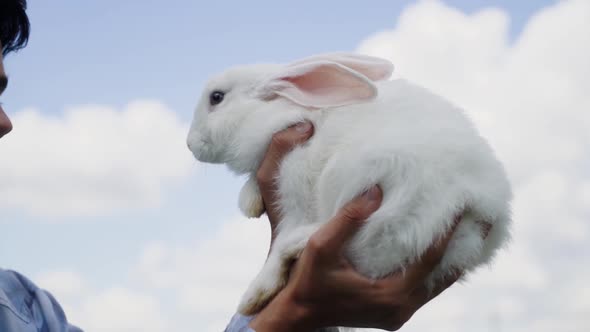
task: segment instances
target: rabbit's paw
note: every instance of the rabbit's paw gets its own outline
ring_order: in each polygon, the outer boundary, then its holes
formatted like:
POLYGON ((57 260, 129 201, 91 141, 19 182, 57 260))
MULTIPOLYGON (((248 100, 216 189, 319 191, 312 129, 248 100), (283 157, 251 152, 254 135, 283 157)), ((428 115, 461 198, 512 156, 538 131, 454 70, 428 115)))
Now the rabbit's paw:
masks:
POLYGON ((251 218, 259 218, 264 212, 264 206, 263 202, 258 185, 257 184, 253 177, 250 177, 244 185, 241 190, 239 197, 239 207, 242 212, 246 217, 251 218))
POLYGON ((296 254, 294 253, 286 257, 284 256, 280 261, 277 255, 273 255, 269 258, 258 276, 253 282, 243 297, 238 309, 241 314, 251 316, 260 312, 286 285, 288 281, 289 274, 289 270, 295 260, 296 254))
POLYGON ((247 300, 245 299, 243 303, 239 307, 239 312, 244 315, 251 316, 258 314, 264 307, 270 303, 273 298, 277 295, 280 290, 279 288, 267 289, 262 288, 254 291, 253 290, 251 294, 247 294, 247 300))

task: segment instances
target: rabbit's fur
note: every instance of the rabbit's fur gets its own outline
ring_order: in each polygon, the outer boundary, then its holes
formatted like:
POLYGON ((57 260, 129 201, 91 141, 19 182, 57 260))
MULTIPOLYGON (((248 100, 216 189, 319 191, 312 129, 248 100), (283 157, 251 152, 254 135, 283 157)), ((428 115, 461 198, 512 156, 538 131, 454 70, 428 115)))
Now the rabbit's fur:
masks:
POLYGON ((264 266, 243 297, 238 310, 243 314, 254 314, 261 310, 286 283, 287 264, 301 252, 310 236, 346 203, 373 185, 379 184, 383 192, 382 204, 348 245, 346 255, 358 271, 371 278, 383 277, 418 259, 422 253, 447 231, 457 215, 462 214, 462 219, 439 266, 428 278, 429 287, 454 268, 469 271, 491 260, 494 253, 509 239, 511 189, 504 170, 491 149, 462 110, 427 90, 402 79, 386 80, 391 74, 392 65, 382 59, 346 53, 332 53, 309 58, 287 65, 252 65, 235 67, 210 80, 197 107, 187 140, 190 149, 199 161, 225 164, 236 173, 250 175, 240 195, 240 207, 248 217, 259 217, 263 212, 263 205, 255 179, 255 174, 274 133, 302 120, 312 121, 315 131, 311 139, 288 154, 280 165, 278 184, 282 216, 273 248, 264 266), (211 106, 211 91, 224 91, 223 102, 211 106), (483 240, 482 221, 493 225, 487 237, 483 240))

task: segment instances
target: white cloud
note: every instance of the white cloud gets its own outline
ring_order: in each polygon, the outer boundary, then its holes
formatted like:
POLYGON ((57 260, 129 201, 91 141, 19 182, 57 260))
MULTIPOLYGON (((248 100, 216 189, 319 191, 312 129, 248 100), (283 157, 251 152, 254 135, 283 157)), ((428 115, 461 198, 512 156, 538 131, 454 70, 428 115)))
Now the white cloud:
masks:
POLYGON ((78 319, 79 315, 80 300, 90 295, 90 290, 86 282, 80 274, 71 269, 58 269, 60 270, 47 271, 39 275, 32 280, 41 288, 50 292, 58 301, 65 313, 69 322, 77 326, 79 323, 78 319))
POLYGON ((139 262, 133 273, 138 282, 149 288, 160 288, 174 293, 181 313, 192 317, 202 324, 201 331, 222 331, 236 309, 239 299, 264 262, 270 241, 270 230, 267 218, 252 220, 240 217, 223 224, 221 228, 213 234, 198 237, 193 245, 175 246, 158 243, 150 244, 144 249, 139 262))
POLYGON ((513 43, 508 40, 508 15, 499 9, 485 9, 469 16, 438 1, 420 1, 403 12, 394 30, 377 33, 363 42, 359 48, 360 52, 389 58, 395 63, 398 77, 409 78, 449 98, 465 108, 483 134, 491 143, 506 166, 515 188, 513 245, 500 255, 490 270, 483 269, 472 276, 466 285, 456 287, 420 311, 404 331, 465 331, 493 329, 499 331, 584 331, 590 328, 588 317, 590 309, 582 298, 588 291, 587 281, 590 277, 590 268, 582 267, 590 254, 586 244, 590 239, 588 192, 590 156, 590 97, 587 93, 590 77, 590 2, 583 0, 559 1, 536 13, 513 43))
POLYGON ((78 314, 78 319, 80 326, 89 331, 144 332, 168 331, 166 319, 163 316, 163 311, 157 299, 148 295, 132 291, 128 289, 115 286, 85 300, 78 314))
MULTIPOLYGON (((590 309, 581 297, 589 291, 585 281, 590 279, 590 268, 581 268, 579 260, 590 253, 584 243, 590 239, 588 199, 590 176, 584 165, 589 165, 590 121, 590 98, 585 91, 590 84, 590 8, 589 1, 563 1, 534 15, 516 40, 511 43, 508 34, 509 16, 499 9, 485 9, 469 16, 438 1, 421 1, 403 11, 395 29, 375 34, 360 45, 359 52, 390 58, 396 66, 398 76, 410 78, 444 95, 465 108, 505 163, 515 187, 514 218, 514 242, 508 251, 502 252, 491 269, 482 269, 421 310, 403 330, 408 331, 479 331, 492 329, 497 331, 552 330, 561 325, 567 331, 584 331, 588 325, 587 315, 590 309)), ((180 307, 202 319, 205 324, 221 330, 235 309, 236 304, 260 264, 268 242, 262 230, 251 230, 258 223, 232 221, 209 240, 201 240, 197 246, 177 247, 158 244, 147 248, 137 270, 150 285, 176 290, 180 307)))
MULTIPOLYGON (((508 15, 501 10, 490 9, 467 15, 438 1, 421 1, 403 11, 395 29, 370 36, 359 48, 361 52, 390 58, 396 65, 398 75, 410 78, 446 96, 465 108, 505 163, 515 187, 514 217, 515 221, 513 246, 500 254, 491 269, 481 269, 461 285, 456 285, 419 311, 403 331, 587 331, 590 327, 590 287, 590 268, 587 263, 590 251, 585 243, 590 240, 590 174, 587 170, 590 163, 590 97, 586 92, 590 79, 590 2, 581 0, 559 2, 534 15, 514 43, 508 41, 508 15)), ((237 218, 226 223, 215 233, 199 235, 192 244, 153 243, 145 247, 137 265, 133 268, 131 284, 143 288, 143 292, 117 288, 89 292, 74 306, 76 315, 88 330, 123 331, 156 326, 176 331, 221 331, 233 313, 241 295, 264 261, 269 241, 268 220, 255 221, 237 218), (147 325, 134 325, 130 317, 141 316, 156 320, 147 325), (171 303, 172 310, 163 310, 165 303, 171 303)))
POLYGON ((146 245, 140 255, 137 265, 131 269, 129 279, 125 277, 126 271, 118 274, 120 279, 119 285, 104 288, 94 287, 77 272, 70 269, 50 270, 34 279, 39 286, 50 291, 58 300, 64 309, 70 322, 86 331, 115 332, 145 331, 149 332, 172 331, 189 331, 218 332, 223 330, 234 313, 241 295, 263 264, 270 241, 270 230, 267 219, 253 220, 238 217, 226 223, 211 234, 199 234, 193 243, 181 245, 169 245, 161 242, 146 245))
POLYGON ((514 179, 519 181, 533 170, 540 167, 561 169, 574 166, 586 158, 590 129, 590 114, 586 111, 590 106, 585 87, 590 86, 590 54, 588 24, 590 1, 563 1, 533 16, 513 45, 508 43, 507 27, 508 21, 506 14, 496 9, 483 10, 472 15, 466 15, 437 1, 422 1, 404 11, 395 29, 374 35, 362 43, 358 51, 390 58, 396 65, 397 75, 410 78, 448 97, 467 109, 485 136, 490 139, 509 169, 514 179))
POLYGON ((21 209, 31 213, 46 216, 72 216, 106 214, 119 209, 147 207, 158 204, 162 190, 173 181, 187 176, 196 164, 185 145, 187 125, 181 122, 175 114, 160 103, 152 101, 137 101, 129 104, 121 110, 95 105, 79 106, 67 109, 63 114, 53 116, 43 114, 34 109, 21 111, 12 117, 15 129, 12 133, 3 139, 0 149, 3 159, 0 165, 0 207, 21 209))
POLYGON ((82 328, 86 331, 115 332, 158 332, 169 331, 169 325, 165 313, 158 298, 146 292, 139 291, 129 287, 117 286, 100 289, 93 287, 76 271, 69 269, 64 269, 45 272, 38 276, 35 281, 41 288, 48 290, 56 297, 66 313, 69 322, 82 328))
POLYGON ((87 286, 81 275, 70 269, 49 271, 38 276, 35 280, 39 287, 50 290, 53 295, 60 299, 69 299, 78 297, 87 292, 87 286))

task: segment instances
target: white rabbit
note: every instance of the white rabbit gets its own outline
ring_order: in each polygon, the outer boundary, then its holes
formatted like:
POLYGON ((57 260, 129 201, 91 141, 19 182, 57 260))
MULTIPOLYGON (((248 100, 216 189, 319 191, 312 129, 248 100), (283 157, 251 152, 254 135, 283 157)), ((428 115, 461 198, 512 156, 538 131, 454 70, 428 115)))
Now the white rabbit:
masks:
POLYGON ((457 215, 462 214, 462 219, 439 266, 427 279, 430 287, 454 267, 470 271, 479 265, 489 262, 494 254, 509 239, 511 189, 504 170, 491 149, 462 111, 442 98, 403 79, 388 80, 394 67, 388 61, 374 57, 345 53, 332 53, 310 57, 287 65, 263 64, 235 67, 209 80, 197 107, 187 140, 189 148, 199 161, 224 164, 236 173, 250 175, 240 194, 240 208, 248 217, 259 217, 263 212, 262 200, 254 176, 274 133, 303 120, 312 121, 315 131, 310 140, 287 155, 280 166, 278 184, 282 215, 273 249, 264 266, 243 297, 238 309, 243 314, 255 314, 265 306, 286 283, 287 262, 301 252, 310 236, 346 203, 373 185, 379 184, 383 192, 382 204, 348 245, 346 255, 358 271, 371 278, 380 278, 416 260, 434 242, 448 230, 457 215), (486 239, 482 239, 481 221, 491 224, 492 228, 486 239))

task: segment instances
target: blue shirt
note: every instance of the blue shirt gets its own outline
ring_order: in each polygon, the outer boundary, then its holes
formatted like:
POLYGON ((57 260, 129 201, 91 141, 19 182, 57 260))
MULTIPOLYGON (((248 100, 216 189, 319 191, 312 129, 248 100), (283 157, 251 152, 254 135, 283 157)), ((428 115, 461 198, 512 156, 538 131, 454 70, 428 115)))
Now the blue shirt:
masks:
POLYGON ((248 326, 250 322, 254 317, 247 316, 243 316, 239 314, 235 314, 227 327, 224 331, 225 332, 256 332, 248 326))
POLYGON ((82 330, 68 323, 64 312, 59 304, 51 294, 39 288, 28 279, 20 274, 13 271, 0 269, 0 332, 82 332, 82 330))
MULTIPOLYGON (((84 332, 79 328, 68 323, 64 311, 54 297, 48 292, 39 288, 28 279, 22 275, 14 271, 0 269, 0 332, 84 332)), ((253 318, 253 317, 236 314, 231 320, 224 332, 256 332, 247 326, 253 318)))

